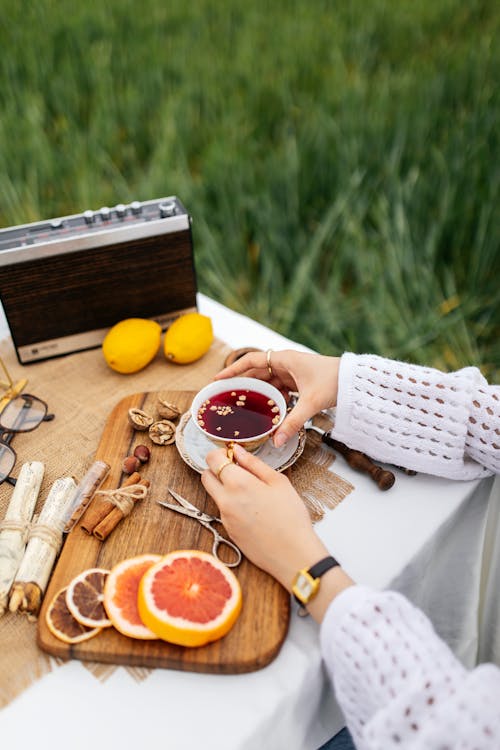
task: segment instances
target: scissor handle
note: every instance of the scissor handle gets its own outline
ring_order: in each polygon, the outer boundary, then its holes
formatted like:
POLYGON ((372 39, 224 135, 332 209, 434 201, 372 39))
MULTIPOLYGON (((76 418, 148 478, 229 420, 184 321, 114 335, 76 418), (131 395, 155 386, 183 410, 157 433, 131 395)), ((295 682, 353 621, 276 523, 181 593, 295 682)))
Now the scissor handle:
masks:
POLYGON ((242 557, 241 551, 239 549, 234 543, 224 537, 215 529, 211 526, 209 526, 214 536, 214 540, 212 549, 212 553, 217 559, 228 567, 236 567, 240 564, 242 557), (232 549, 236 556, 236 560, 230 563, 225 561, 218 555, 219 545, 225 545, 232 549))

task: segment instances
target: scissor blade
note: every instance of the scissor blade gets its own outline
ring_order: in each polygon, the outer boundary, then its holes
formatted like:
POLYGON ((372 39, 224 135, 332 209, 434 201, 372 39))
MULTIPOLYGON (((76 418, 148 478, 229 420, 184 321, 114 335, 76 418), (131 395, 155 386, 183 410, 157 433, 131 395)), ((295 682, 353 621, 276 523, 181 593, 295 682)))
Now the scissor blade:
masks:
POLYGON ((191 517, 196 518, 197 515, 195 510, 191 510, 190 508, 185 508, 179 505, 160 501, 157 501, 157 504, 161 505, 161 506, 166 508, 191 517))
POLYGON ((182 496, 170 488, 168 488, 168 491, 182 506, 191 510, 197 511, 199 509, 182 496))

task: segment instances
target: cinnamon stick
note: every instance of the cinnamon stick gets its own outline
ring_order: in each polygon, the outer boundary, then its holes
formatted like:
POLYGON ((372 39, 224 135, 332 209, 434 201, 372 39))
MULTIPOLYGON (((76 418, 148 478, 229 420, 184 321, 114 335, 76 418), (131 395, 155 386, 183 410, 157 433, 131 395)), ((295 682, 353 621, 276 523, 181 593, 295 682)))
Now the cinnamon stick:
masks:
MULTIPOLYGON (((122 510, 115 506, 113 508, 104 519, 99 522, 92 532, 95 537, 101 541, 105 541, 109 535, 116 527, 125 516, 122 510)), ((150 487, 150 482, 145 479, 136 483, 145 487, 150 487)), ((138 497, 133 497, 132 499, 135 504, 137 502, 142 498, 138 497)), ((122 486, 125 486, 125 482, 122 486)))
MULTIPOLYGON (((115 505, 110 501, 95 497, 84 516, 80 527, 87 533, 92 534, 97 525, 115 508, 115 505)), ((139 483, 141 478, 139 472, 134 472, 123 482, 122 487, 125 487, 134 484, 139 483)))

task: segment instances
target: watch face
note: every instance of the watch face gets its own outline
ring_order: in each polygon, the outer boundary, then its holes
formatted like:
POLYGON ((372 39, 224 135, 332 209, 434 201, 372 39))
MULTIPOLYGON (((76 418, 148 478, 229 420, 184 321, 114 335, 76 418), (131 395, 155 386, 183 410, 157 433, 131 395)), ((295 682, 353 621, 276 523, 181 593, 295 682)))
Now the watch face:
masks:
POLYGON ((294 584, 292 588, 292 592, 301 603, 306 604, 317 591, 319 584, 319 579, 312 578, 307 571, 300 571, 297 575, 294 584))
POLYGON ((299 597, 306 601, 308 600, 313 592, 313 586, 310 579, 309 579, 303 574, 299 574, 295 586, 298 590, 299 597))

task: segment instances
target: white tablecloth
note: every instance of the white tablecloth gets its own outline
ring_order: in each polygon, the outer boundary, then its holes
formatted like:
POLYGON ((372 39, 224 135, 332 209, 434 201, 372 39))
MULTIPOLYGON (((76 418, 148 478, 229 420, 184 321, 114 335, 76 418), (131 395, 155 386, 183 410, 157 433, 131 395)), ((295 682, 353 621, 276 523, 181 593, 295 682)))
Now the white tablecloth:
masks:
MULTIPOLYGON (((70 662, 38 681, 2 711, 0 719, 2 746, 14 748, 33 746, 40 750, 97 750, 160 747, 170 750, 314 750, 339 730, 344 723, 324 671, 318 645, 318 626, 310 619, 292 615, 289 633, 277 658, 265 669, 244 675, 209 675, 157 669, 143 683, 137 683, 121 667, 102 685, 77 662, 70 662)), ((380 492, 369 478, 353 472, 340 456, 334 470, 355 484, 355 490, 316 526, 321 536, 354 580, 378 587, 394 586, 424 609, 456 654, 470 667, 479 654, 488 659, 492 648, 500 649, 493 635, 493 623, 500 624, 495 594, 499 582, 491 567, 500 561, 500 542, 498 536, 498 502, 493 503, 492 481, 453 482, 424 475, 411 477, 398 473, 396 486, 387 493, 380 492), (491 526, 485 535, 487 517, 491 526)), ((262 348, 302 347, 199 294, 199 310, 211 316, 216 335, 233 346, 255 346, 262 348)), ((0 313, 0 339, 9 333, 0 313)))

